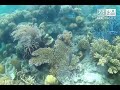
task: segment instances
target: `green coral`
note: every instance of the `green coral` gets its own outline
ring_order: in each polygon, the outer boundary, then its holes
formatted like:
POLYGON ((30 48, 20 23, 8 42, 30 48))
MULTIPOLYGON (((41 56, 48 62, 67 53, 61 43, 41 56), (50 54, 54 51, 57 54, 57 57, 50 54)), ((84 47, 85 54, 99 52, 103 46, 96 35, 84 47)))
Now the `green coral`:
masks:
POLYGON ((93 42, 91 44, 91 52, 93 53, 97 53, 101 55, 105 55, 106 54, 111 50, 111 46, 109 42, 107 40, 101 39, 97 39, 99 40, 93 40, 93 42))
POLYGON ((58 81, 57 78, 52 75, 47 75, 44 82, 45 85, 58 85, 58 81))
POLYGON ((21 63, 19 59, 17 58, 13 59, 10 61, 10 65, 11 63, 17 70, 18 71, 22 70, 21 69, 21 63))
MULTIPOLYGON (((91 44, 91 53, 93 58, 97 60, 98 60, 97 66, 98 65, 104 66, 107 65, 108 67, 108 72, 111 74, 115 74, 119 72, 120 70, 120 44, 119 43, 115 45, 111 45, 107 40, 101 39, 97 39, 99 40, 94 40, 91 44)), ((115 40, 116 40, 119 38, 117 37, 115 40)))
POLYGON ((80 39, 78 43, 78 49, 82 50, 83 51, 89 49, 90 46, 89 41, 87 38, 88 37, 82 36, 80 36, 80 39))
POLYGON ((13 85, 13 80, 12 80, 8 77, 6 76, 2 76, 4 77, 0 77, 0 85, 13 85))

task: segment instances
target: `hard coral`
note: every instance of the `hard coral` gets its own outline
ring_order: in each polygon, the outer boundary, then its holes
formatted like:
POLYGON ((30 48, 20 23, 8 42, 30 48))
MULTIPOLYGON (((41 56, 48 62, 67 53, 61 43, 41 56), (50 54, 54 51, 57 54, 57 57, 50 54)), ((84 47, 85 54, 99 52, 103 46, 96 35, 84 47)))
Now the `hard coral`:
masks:
POLYGON ((75 20, 78 26, 83 26, 84 24, 84 17, 80 16, 77 16, 75 20))
POLYGON ((97 52, 99 54, 103 55, 107 54, 111 47, 110 43, 106 40, 102 39, 97 39, 99 40, 93 40, 93 42, 91 44, 91 51, 92 53, 96 53, 97 52))
POLYGON ((78 28, 77 24, 75 23, 71 23, 68 27, 68 29, 73 30, 78 28))
POLYGON ((78 43, 78 49, 83 50, 83 51, 89 49, 90 46, 89 41, 87 38, 88 37, 82 36, 81 35, 80 40, 78 43))
POLYGON ((12 80, 8 77, 6 76, 4 76, 0 78, 0 85, 13 85, 13 80, 12 80))
POLYGON ((120 43, 120 36, 116 36, 113 41, 113 45, 114 43, 116 45, 120 43))
POLYGON ((111 45, 107 40, 101 39, 97 39, 99 40, 94 40, 92 44, 91 42, 91 51, 94 59, 99 60, 97 64, 98 65, 104 66, 107 65, 108 67, 108 72, 111 74, 115 74, 119 72, 120 70, 120 55, 119 57, 120 53, 120 44, 118 43, 114 46, 115 45, 111 45))
POLYGON ((46 63, 50 63, 52 61, 53 57, 53 49, 51 48, 39 48, 39 49, 33 52, 32 55, 33 56, 29 61, 30 64, 35 64, 33 65, 40 66, 42 64, 46 63))
POLYGON ((55 41, 55 43, 54 48, 41 48, 33 52, 32 55, 33 56, 29 61, 29 63, 34 65, 39 66, 45 63, 47 63, 51 66, 50 73, 54 74, 55 75, 57 74, 59 70, 63 70, 61 69, 67 66, 71 66, 72 67, 68 69, 72 69, 76 68, 74 66, 78 63, 79 59, 80 58, 76 56, 71 53, 71 47, 66 45, 64 42, 58 39, 55 41))
POLYGON ((61 33, 58 37, 58 39, 62 40, 62 41, 68 45, 72 44, 71 43, 72 37, 72 32, 70 31, 64 30, 62 35, 61 33))
POLYGON ((15 58, 11 60, 10 64, 12 64, 17 70, 18 71, 22 70, 21 69, 21 63, 19 59, 17 58, 15 58))
POLYGON ((44 84, 47 85, 57 85, 58 84, 58 80, 56 79, 57 78, 52 75, 47 75, 47 77, 45 79, 44 84))

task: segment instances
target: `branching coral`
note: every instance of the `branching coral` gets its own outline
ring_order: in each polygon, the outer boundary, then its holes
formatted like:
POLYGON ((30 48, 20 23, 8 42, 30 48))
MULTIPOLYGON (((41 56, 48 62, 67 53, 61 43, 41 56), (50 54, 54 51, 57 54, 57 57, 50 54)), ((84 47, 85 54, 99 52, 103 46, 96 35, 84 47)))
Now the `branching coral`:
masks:
POLYGON ((68 27, 69 30, 76 30, 78 27, 79 26, 75 23, 71 23, 68 27))
POLYGON ((107 40, 101 39, 97 39, 99 40, 94 40, 92 44, 91 42, 91 51, 94 59, 98 60, 98 61, 97 65, 106 66, 104 65, 108 66, 108 72, 111 74, 115 74, 119 72, 120 70, 120 55, 119 57, 120 53, 120 44, 115 45, 115 46, 110 44, 107 40))
POLYGON ((13 80, 12 80, 8 77, 6 76, 4 76, 0 78, 0 85, 13 85, 13 80))
POLYGON ((97 39, 99 40, 94 40, 91 44, 91 52, 93 53, 97 53, 103 55, 107 54, 111 49, 110 50, 111 46, 107 40, 101 39, 97 39))
POLYGON ((34 77, 28 76, 27 78, 24 74, 20 76, 20 78, 25 84, 26 85, 34 85, 35 84, 35 80, 34 77))

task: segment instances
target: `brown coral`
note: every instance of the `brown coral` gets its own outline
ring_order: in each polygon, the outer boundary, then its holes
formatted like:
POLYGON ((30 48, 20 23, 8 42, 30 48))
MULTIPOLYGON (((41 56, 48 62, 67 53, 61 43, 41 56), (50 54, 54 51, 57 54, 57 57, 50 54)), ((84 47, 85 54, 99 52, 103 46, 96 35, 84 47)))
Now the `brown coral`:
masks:
POLYGON ((78 49, 83 50, 83 51, 89 49, 90 46, 89 41, 87 38, 88 37, 82 36, 81 35, 80 41, 78 43, 78 49))
POLYGON ((33 56, 29 61, 30 64, 34 64, 34 65, 38 66, 45 63, 50 63, 52 61, 53 57, 53 49, 51 48, 39 48, 39 49, 33 52, 32 55, 33 56))
POLYGON ((84 17, 80 16, 77 16, 75 20, 78 26, 83 26, 84 24, 84 17))
POLYGON ((65 30, 64 29, 63 34, 58 35, 58 39, 62 40, 62 41, 68 45, 72 44, 71 43, 72 37, 72 32, 70 31, 65 30))
POLYGON ((49 63, 49 65, 51 65, 50 73, 54 74, 55 75, 57 74, 58 70, 60 70, 65 67, 67 66, 71 66, 69 69, 71 70, 75 68, 74 66, 78 63, 79 59, 79 55, 78 57, 73 54, 71 54, 71 50, 70 46, 68 46, 62 41, 58 39, 58 40, 55 41, 55 43, 54 48, 41 48, 33 52, 32 55, 33 56, 29 61, 29 63, 37 66, 45 63, 49 63))

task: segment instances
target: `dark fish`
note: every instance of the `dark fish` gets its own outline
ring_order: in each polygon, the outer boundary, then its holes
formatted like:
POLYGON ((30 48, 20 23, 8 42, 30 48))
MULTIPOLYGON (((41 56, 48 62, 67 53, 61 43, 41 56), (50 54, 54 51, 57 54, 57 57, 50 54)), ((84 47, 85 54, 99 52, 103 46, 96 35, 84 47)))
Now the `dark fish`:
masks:
POLYGON ((111 35, 119 35, 120 33, 116 31, 109 31, 107 32, 111 35))

